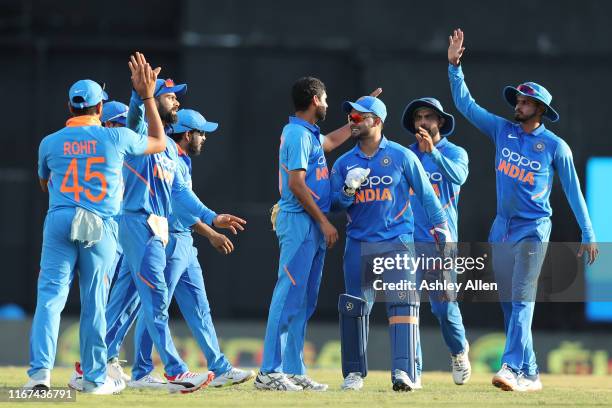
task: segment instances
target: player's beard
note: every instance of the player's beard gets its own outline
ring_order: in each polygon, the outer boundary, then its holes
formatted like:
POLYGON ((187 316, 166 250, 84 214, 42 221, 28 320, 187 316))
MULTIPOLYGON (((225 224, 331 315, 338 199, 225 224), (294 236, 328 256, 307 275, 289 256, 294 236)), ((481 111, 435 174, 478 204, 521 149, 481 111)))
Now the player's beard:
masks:
POLYGON ((317 122, 322 121, 324 121, 326 117, 326 109, 328 109, 324 106, 319 106, 315 112, 315 116, 317 120, 317 122))
POLYGON ((531 115, 527 115, 523 116, 520 112, 515 111, 515 120, 520 123, 523 123, 528 121, 535 117, 537 114, 537 112, 532 113, 531 115))
POLYGON ((193 137, 189 143, 187 147, 188 153, 189 151, 190 156, 196 156, 200 154, 201 152, 203 142, 202 142, 201 138, 199 138, 193 137))
POLYGON ((173 124, 177 122, 178 118, 176 113, 172 109, 168 109, 158 104, 158 110, 160 117, 161 120, 166 124, 173 124))

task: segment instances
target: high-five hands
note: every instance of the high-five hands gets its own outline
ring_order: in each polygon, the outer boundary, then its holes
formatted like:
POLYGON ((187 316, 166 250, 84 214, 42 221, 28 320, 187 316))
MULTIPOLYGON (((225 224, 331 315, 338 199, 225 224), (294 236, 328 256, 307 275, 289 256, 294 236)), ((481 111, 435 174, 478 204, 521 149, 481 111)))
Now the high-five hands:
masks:
POLYGON ((463 45, 464 35, 461 29, 457 29, 453 31, 453 35, 449 36, 448 60, 451 65, 458 66, 461 58, 465 49, 463 45))
POLYGON ((131 78, 133 87, 141 98, 142 99, 152 98, 154 94, 157 77, 161 70, 161 68, 159 67, 152 69, 149 63, 148 64, 145 57, 142 53, 136 52, 135 54, 131 55, 128 63, 131 73, 131 78))

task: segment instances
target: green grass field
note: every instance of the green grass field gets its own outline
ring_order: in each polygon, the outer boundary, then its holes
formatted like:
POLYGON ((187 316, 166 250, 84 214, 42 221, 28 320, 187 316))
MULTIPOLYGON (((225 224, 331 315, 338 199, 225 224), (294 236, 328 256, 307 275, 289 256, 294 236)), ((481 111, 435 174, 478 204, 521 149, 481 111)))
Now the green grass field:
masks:
MULTIPOLYGON (((372 408, 386 406, 398 407, 402 404, 409 404, 413 407, 429 407, 446 406, 451 407, 560 406, 570 407, 601 406, 612 407, 612 377, 542 375, 545 390, 535 393, 503 392, 490 385, 491 376, 480 374, 473 376, 469 385, 457 386, 453 384, 449 373, 435 372, 425 374, 423 378, 424 390, 410 393, 392 392, 389 373, 378 371, 369 373, 363 390, 359 392, 344 392, 340 390, 341 374, 335 370, 310 370, 309 374, 318 381, 328 383, 331 389, 324 393, 307 392, 284 393, 255 390, 251 382, 231 388, 217 389, 210 388, 186 395, 171 395, 164 391, 146 391, 126 389, 120 396, 95 396, 77 394, 77 405, 87 407, 93 406, 116 407, 120 406, 172 408, 201 406, 210 407, 222 406, 227 407, 333 407, 337 405, 372 408)), ((0 371, 0 385, 14 387, 22 386, 26 380, 25 368, 15 367, 3 367, 0 371)), ((71 373, 71 369, 61 368, 53 371, 52 385, 64 387, 71 373)), ((25 406, 50 406, 49 403, 29 403, 25 406)), ((0 408, 11 404, 0 402, 0 408)), ((24 406, 22 402, 12 406, 24 406)))

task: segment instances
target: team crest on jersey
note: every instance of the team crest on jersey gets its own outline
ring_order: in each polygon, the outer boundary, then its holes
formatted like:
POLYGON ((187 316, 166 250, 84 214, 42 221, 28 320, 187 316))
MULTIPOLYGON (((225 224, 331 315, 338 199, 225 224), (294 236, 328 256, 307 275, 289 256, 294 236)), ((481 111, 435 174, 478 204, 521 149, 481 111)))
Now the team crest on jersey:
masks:
POLYGON ((347 311, 351 311, 352 310, 354 306, 353 307, 353 303, 349 302, 347 302, 345 306, 345 307, 347 311))
POLYGON ((388 156, 384 156, 381 160, 380 164, 384 167, 389 166, 392 162, 391 158, 388 156))
POLYGON ((539 141, 534 144, 534 150, 537 152, 543 152, 545 148, 545 144, 543 142, 539 141))

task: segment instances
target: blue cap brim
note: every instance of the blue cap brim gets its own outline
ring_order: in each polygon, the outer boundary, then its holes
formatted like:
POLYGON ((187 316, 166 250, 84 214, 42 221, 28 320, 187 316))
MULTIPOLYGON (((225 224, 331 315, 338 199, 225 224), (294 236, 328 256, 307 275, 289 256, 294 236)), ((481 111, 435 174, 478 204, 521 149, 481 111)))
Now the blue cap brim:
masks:
POLYGON ((557 122, 561 116, 550 106, 543 101, 536 97, 532 95, 527 94, 520 91, 516 88, 511 86, 506 86, 503 91, 504 98, 509 105, 513 108, 515 108, 517 102, 517 98, 516 98, 518 94, 535 100, 543 104, 547 108, 543 116, 550 120, 552 122, 557 122))
POLYGON ((206 123, 201 130, 205 132, 214 132, 219 126, 219 124, 214 122, 206 122, 206 123))
POLYGON ((416 100, 407 105, 402 116, 402 126, 409 132, 416 135, 416 130, 414 126, 414 114, 417 109, 422 108, 428 108, 433 110, 445 119, 445 123, 440 129, 440 134, 443 136, 448 136, 454 131, 455 123, 454 116, 445 112, 441 111, 438 107, 433 104, 423 100, 416 100))
POLYGON ((163 87, 158 90, 155 95, 156 97, 167 93, 173 93, 178 96, 185 94, 187 90, 187 84, 180 84, 173 87, 163 88, 165 87, 163 87))
POLYGON ((343 102, 342 107, 343 111, 348 114, 349 113, 354 109, 354 110, 365 113, 374 113, 373 111, 364 107, 363 106, 353 102, 348 101, 344 101, 346 102, 343 102))

